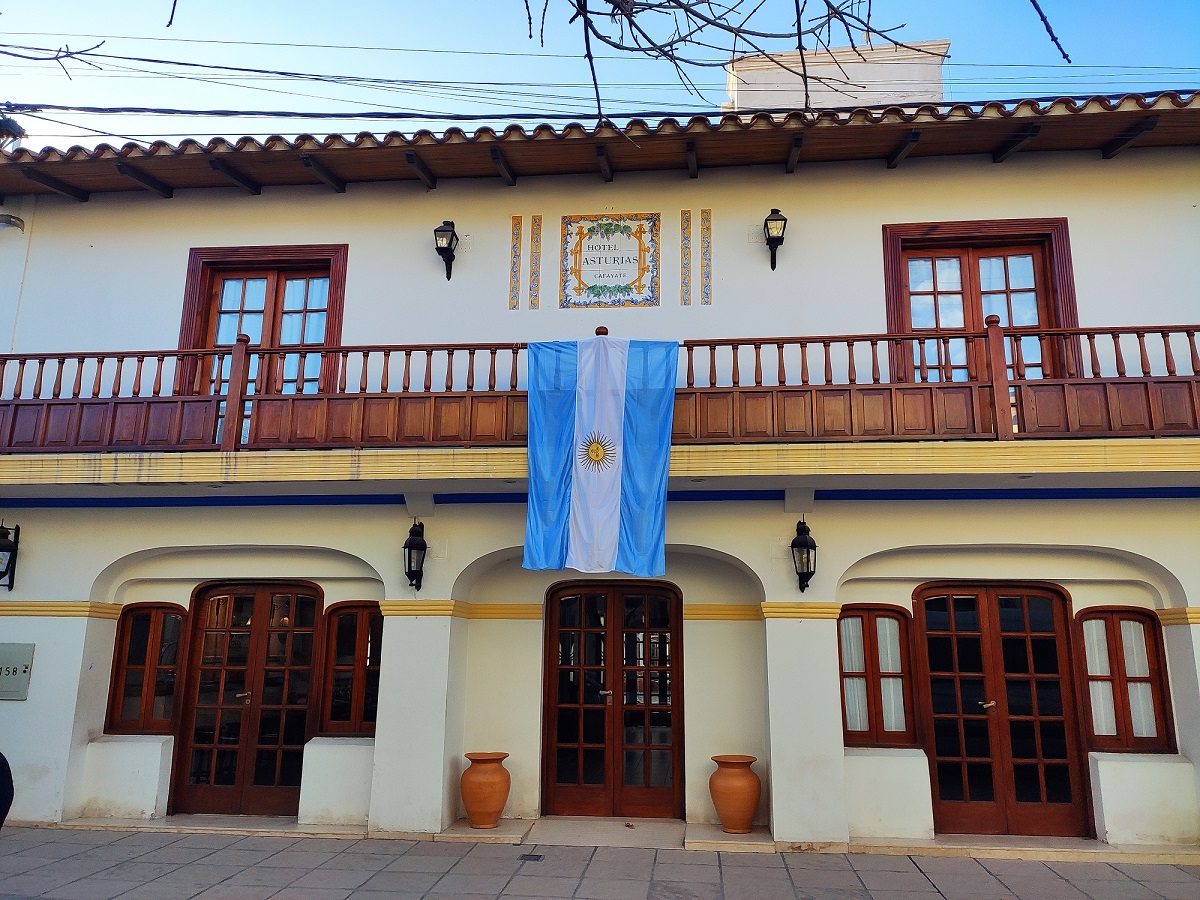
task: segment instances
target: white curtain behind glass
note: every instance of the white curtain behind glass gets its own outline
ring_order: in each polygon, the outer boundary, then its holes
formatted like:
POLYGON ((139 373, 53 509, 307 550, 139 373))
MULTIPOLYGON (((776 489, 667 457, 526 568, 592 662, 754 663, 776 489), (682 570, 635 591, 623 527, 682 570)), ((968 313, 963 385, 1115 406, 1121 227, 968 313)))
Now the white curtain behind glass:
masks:
MULTIPOLYGON (((1126 675, 1129 679, 1149 678, 1148 652, 1144 625, 1140 622, 1122 618, 1120 625, 1126 675)), ((1157 730, 1151 689, 1149 681, 1130 681, 1127 684, 1134 737, 1157 737, 1157 730)))
POLYGON ((897 619, 881 616, 876 619, 883 720, 884 730, 890 732, 905 731, 906 725, 902 677, 890 677, 889 674, 900 676, 902 672, 900 639, 899 641, 900 625, 897 619))
POLYGON ((869 727, 867 707, 866 678, 847 673, 865 673, 865 656, 863 642, 862 617, 847 617, 839 620, 839 634, 841 647, 846 727, 848 731, 867 731, 869 727))

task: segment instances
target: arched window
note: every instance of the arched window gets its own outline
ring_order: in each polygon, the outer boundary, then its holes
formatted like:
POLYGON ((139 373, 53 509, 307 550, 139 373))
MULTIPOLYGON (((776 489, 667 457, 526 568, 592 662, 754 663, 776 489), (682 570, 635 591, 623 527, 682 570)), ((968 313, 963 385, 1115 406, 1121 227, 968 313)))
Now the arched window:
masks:
POLYGON ((379 673, 383 620, 379 604, 354 602, 335 605, 327 612, 326 635, 325 699, 322 716, 322 730, 329 733, 359 735, 374 735, 379 693, 379 673))
POLYGON ((1170 728, 1169 700, 1159 623, 1153 614, 1145 610, 1114 607, 1098 607, 1085 610, 1078 614, 1084 649, 1091 741, 1093 749, 1119 751, 1169 751, 1172 747, 1170 728))
POLYGON ((849 605, 843 608, 838 622, 845 744, 850 745, 912 745, 915 741, 911 696, 911 676, 908 647, 909 616, 902 610, 894 607, 849 605))
POLYGON ((174 605, 137 604, 123 610, 118 623, 108 715, 108 731, 114 733, 170 733, 175 707, 177 677, 181 658, 179 654, 185 609, 174 605))

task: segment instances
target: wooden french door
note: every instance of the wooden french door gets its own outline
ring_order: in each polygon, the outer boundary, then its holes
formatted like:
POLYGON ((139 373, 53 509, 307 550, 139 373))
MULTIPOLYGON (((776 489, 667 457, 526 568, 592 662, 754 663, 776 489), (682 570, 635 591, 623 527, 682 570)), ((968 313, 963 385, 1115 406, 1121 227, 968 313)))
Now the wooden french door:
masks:
POLYGON ((177 744, 174 811, 179 812, 232 814, 295 815, 298 809, 304 741, 315 731, 313 665, 320 599, 318 591, 306 586, 281 584, 223 587, 198 596, 191 645, 191 663, 177 744))
POLYGON ((1078 730, 1069 646, 1069 616, 1065 599, 1051 591, 1021 585, 965 585, 929 587, 917 595, 915 607, 923 666, 924 735, 931 768, 935 829, 944 833, 965 833, 1085 836, 1089 831, 1084 762, 1078 730))
POLYGON ((543 760, 543 811, 549 815, 683 817, 683 763, 681 597, 666 584, 635 582, 568 585, 553 591, 548 600, 546 623, 543 760))
POLYGON ((987 377, 986 347, 981 341, 969 342, 965 335, 982 331, 988 316, 997 315, 1001 327, 1019 336, 1019 341, 1006 342, 1006 359, 1010 381, 1015 375, 1014 347, 1020 354, 1021 374, 1027 378, 1051 377, 1057 367, 1055 360, 1043 357, 1043 344, 1037 336, 1039 328, 1057 327, 1050 299, 1050 276, 1042 246, 1036 245, 906 250, 903 255, 902 289, 907 311, 906 330, 922 340, 913 341, 912 358, 904 361, 909 380, 929 382, 960 382, 987 377))

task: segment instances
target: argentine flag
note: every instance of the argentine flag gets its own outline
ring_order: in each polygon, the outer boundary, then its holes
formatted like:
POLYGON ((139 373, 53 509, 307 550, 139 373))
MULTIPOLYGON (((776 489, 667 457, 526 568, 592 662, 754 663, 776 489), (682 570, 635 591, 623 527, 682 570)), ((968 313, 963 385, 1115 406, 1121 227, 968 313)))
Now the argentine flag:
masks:
POLYGON ((528 412, 529 496, 523 566, 535 570, 559 570, 569 567, 586 573, 619 572, 642 577, 658 577, 665 573, 665 529, 667 480, 678 355, 677 343, 597 337, 583 341, 530 343, 528 361, 528 412))

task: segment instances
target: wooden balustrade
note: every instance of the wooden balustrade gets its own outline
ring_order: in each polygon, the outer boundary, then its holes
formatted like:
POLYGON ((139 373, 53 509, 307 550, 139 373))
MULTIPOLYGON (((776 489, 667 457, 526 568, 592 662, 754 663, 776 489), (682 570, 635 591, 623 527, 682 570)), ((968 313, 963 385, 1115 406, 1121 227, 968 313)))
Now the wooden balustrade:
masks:
MULTIPOLYGON (((953 334, 881 334, 684 341, 681 347, 674 427, 678 443, 947 439, 1016 439, 1071 436, 1200 434, 1200 326, 1006 330, 990 319, 984 332, 953 334)), ((0 355, 0 452, 463 446, 524 445, 526 438, 526 344, 398 345, 258 350, 242 338, 234 347, 205 351, 147 351, 0 355)))

